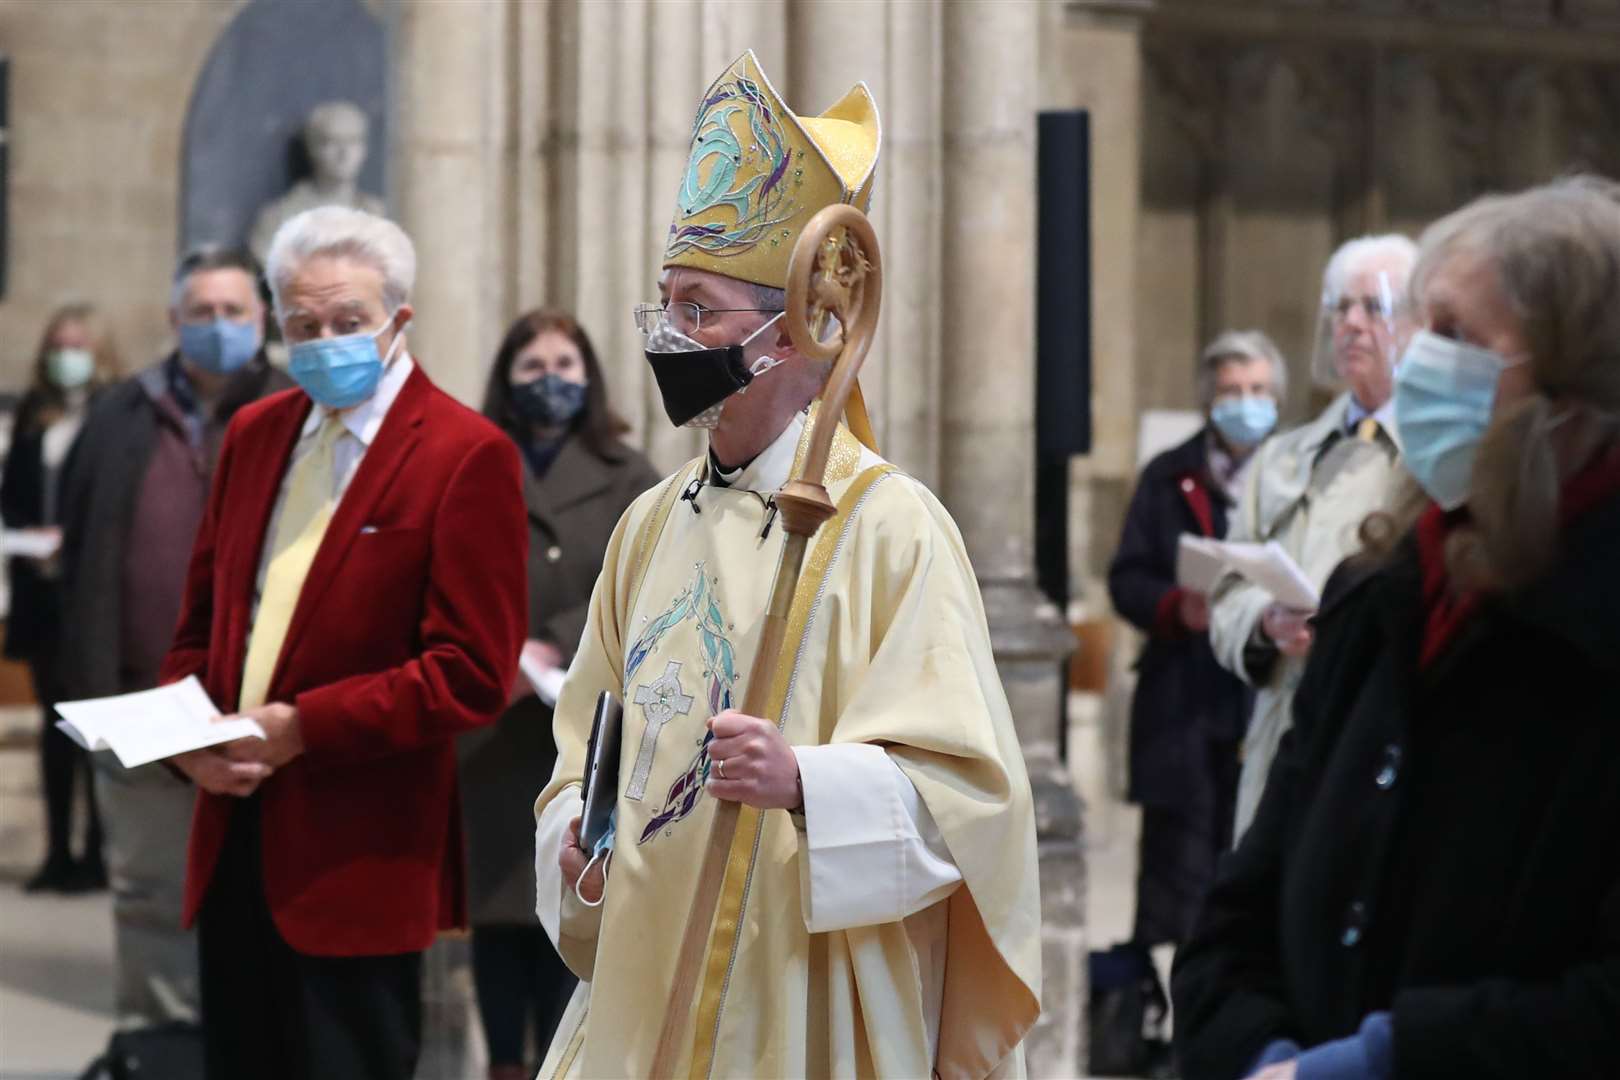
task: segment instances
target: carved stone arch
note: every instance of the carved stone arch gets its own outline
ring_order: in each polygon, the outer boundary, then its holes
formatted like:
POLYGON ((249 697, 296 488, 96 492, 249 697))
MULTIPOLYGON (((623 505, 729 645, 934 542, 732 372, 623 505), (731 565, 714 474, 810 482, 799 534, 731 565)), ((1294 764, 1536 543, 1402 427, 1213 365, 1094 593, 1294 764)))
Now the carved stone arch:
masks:
POLYGON ((1498 98, 1498 63, 1468 57, 1446 57, 1435 60, 1433 68, 1439 87, 1443 138, 1442 145, 1452 164, 1455 181, 1452 203, 1458 203, 1500 185, 1496 154, 1498 98))
POLYGON ((1620 175, 1620 139, 1615 138, 1620 129, 1620 69, 1610 67, 1600 68, 1589 66, 1563 68, 1557 76, 1566 106, 1567 132, 1567 167, 1572 170, 1601 173, 1612 178, 1620 175))
POLYGON ((1235 57, 1230 76, 1224 149, 1234 197, 1240 204, 1252 203, 1274 207, 1317 207, 1332 198, 1338 151, 1324 124, 1300 108, 1301 100, 1309 96, 1311 84, 1306 75, 1308 56, 1300 51, 1265 46, 1241 50, 1235 57))
POLYGON ((1466 76, 1447 71, 1447 62, 1430 53, 1402 53, 1391 57, 1387 66, 1389 93, 1388 120, 1380 134, 1389 223, 1408 232, 1451 210, 1469 196, 1486 159, 1488 116, 1468 87, 1466 76), (1464 79, 1459 93, 1458 78, 1464 79))
POLYGON ((1542 63, 1513 65, 1502 82, 1496 148, 1499 178, 1505 188, 1518 189, 1542 182, 1566 170, 1570 156, 1563 96, 1552 68, 1542 63))
POLYGON ((1218 176, 1224 164, 1225 80, 1216 50, 1187 38, 1144 43, 1143 198, 1152 205, 1194 206, 1211 186, 1219 186, 1218 176))
POLYGON ((311 107, 338 98, 356 103, 368 116, 370 147, 359 185, 364 191, 386 191, 387 129, 387 51, 382 24, 360 0, 297 3, 292 0, 253 0, 236 15, 215 44, 193 90, 187 114, 181 172, 180 244, 183 249, 202 243, 239 243, 245 240, 259 206, 282 193, 306 171, 300 132, 311 107))

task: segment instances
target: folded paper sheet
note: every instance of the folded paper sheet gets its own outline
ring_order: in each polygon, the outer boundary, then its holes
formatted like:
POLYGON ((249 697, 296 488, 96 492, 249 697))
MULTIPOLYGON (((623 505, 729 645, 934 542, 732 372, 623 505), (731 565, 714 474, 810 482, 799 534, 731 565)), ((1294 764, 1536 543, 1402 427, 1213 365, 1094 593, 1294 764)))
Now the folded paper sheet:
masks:
POLYGON ((1204 593, 1210 592, 1219 578, 1227 572, 1237 573, 1270 594, 1280 604, 1299 611, 1313 612, 1321 605, 1318 591, 1294 559, 1275 540, 1264 543, 1226 542, 1185 535, 1180 540, 1177 563, 1178 584, 1185 588, 1204 593))
POLYGON ((88 750, 110 749, 127 769, 183 753, 246 737, 266 738, 265 731, 252 719, 218 720, 220 713, 194 675, 178 683, 136 693, 57 704, 58 727, 88 750))
POLYGON ((520 655, 520 669, 533 687, 541 701, 549 707, 554 707, 559 696, 567 673, 563 668, 546 667, 533 661, 528 655, 520 655))

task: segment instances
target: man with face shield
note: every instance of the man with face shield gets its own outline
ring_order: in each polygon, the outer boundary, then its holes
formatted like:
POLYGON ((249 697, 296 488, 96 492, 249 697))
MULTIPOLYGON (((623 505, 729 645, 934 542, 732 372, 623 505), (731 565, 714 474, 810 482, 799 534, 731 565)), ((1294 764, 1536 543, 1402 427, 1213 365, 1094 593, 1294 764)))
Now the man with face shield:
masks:
POLYGON ((297 389, 244 409, 226 434, 210 499, 193 550, 178 624, 160 676, 165 683, 196 675, 220 709, 255 719, 266 734, 169 759, 196 787, 183 918, 198 931, 208 1076, 232 1078, 410 1080, 421 1041, 420 955, 439 931, 465 923, 454 736, 494 719, 507 702, 525 632, 527 531, 517 450, 500 430, 435 387, 405 344, 416 255, 403 229, 364 211, 329 206, 301 213, 282 226, 271 245, 267 272, 297 389))
MULTIPOLYGON (((1392 414, 1393 367, 1413 329, 1405 301, 1408 275, 1417 253, 1408 237, 1394 234, 1356 238, 1341 246, 1327 264, 1313 374, 1321 385, 1345 388, 1315 420, 1267 442, 1258 451, 1230 521, 1230 541, 1278 541, 1319 591, 1337 564, 1360 547, 1356 528, 1369 514, 1387 504, 1402 473, 1392 414)), ((1311 612, 1286 609, 1258 586, 1232 574, 1218 584, 1211 597, 1209 632, 1218 662, 1257 689, 1255 707, 1244 742, 1233 838, 1240 839, 1253 815, 1280 738, 1291 724, 1292 694, 1312 643, 1311 612)))
POLYGON ((659 301, 636 310, 670 421, 708 429, 708 450, 634 503, 611 539, 582 640, 556 710, 557 769, 536 803, 538 916, 582 982, 556 1034, 543 1076, 647 1076, 669 998, 695 1001, 681 1028, 677 1071, 708 1075, 1008 1075, 1023 1072, 1021 1041, 1039 1011, 1039 916, 1031 797, 973 574, 955 527, 931 493, 877 456, 859 397, 854 395, 833 440, 825 484, 838 512, 812 539, 771 693, 776 721, 738 712, 784 539, 772 498, 794 471, 812 425, 840 420, 817 411, 827 368, 798 353, 784 324, 783 293, 793 244, 814 213, 837 201, 868 206, 880 139, 876 108, 863 84, 817 118, 791 114, 748 52, 725 70, 703 97, 663 261, 659 301), (611 831, 588 852, 580 844, 581 785, 594 705, 602 690, 625 697, 619 787, 611 831), (717 802, 744 805, 697 985, 673 986, 679 948, 717 802))

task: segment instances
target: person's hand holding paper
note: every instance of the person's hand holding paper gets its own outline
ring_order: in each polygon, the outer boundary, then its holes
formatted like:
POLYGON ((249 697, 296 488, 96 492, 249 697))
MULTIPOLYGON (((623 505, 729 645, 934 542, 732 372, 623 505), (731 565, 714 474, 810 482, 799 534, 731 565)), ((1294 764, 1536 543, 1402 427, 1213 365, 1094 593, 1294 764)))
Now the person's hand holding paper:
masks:
POLYGON ((1313 644, 1314 633, 1308 622, 1313 612, 1298 611, 1277 603, 1271 603, 1263 612, 1261 622, 1262 631, 1269 637, 1283 655, 1297 657, 1305 655, 1313 644))
POLYGON ((245 797, 253 793, 273 771, 271 767, 262 763, 233 761, 216 748, 205 748, 178 755, 169 759, 170 763, 200 788, 212 794, 245 797))
POLYGON ((226 757, 237 762, 257 762, 277 769, 300 755, 304 749, 297 708, 283 703, 268 703, 240 714, 240 718, 255 721, 264 732, 263 739, 239 739, 223 745, 221 749, 226 757))
POLYGON ((251 717, 223 717, 195 676, 174 683, 141 692, 96 699, 57 703, 58 727, 88 750, 111 750, 126 769, 234 741, 258 742, 265 738, 265 730, 251 717))
POLYGON ((1284 655, 1298 657, 1309 651, 1314 635, 1307 621, 1319 607, 1320 599, 1316 589, 1292 557, 1275 541, 1265 543, 1225 542, 1184 535, 1180 542, 1177 565, 1178 584, 1185 589, 1208 592, 1227 571, 1237 573, 1275 598, 1262 615, 1261 629, 1284 655))
POLYGON ((1219 544, 1228 567, 1271 595, 1279 605, 1294 612, 1306 615, 1314 613, 1320 605, 1320 595, 1302 569, 1281 545, 1273 540, 1263 544, 1234 542, 1219 544))

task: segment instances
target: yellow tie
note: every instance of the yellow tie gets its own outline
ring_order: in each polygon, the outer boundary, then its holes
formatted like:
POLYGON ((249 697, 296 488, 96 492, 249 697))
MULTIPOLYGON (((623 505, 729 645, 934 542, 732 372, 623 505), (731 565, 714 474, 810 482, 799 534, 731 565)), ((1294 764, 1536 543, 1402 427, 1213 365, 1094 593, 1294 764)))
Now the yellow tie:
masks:
POLYGON ((275 531, 269 564, 250 636, 238 709, 245 710, 265 704, 271 678, 303 586, 334 510, 334 444, 344 428, 335 414, 329 414, 318 433, 315 448, 292 467, 283 507, 275 531))
POLYGON ((1358 439, 1368 442, 1376 442, 1380 426, 1377 420, 1371 416, 1367 416, 1360 421, 1356 428, 1356 435, 1358 439))

